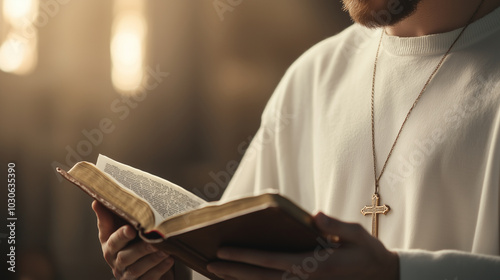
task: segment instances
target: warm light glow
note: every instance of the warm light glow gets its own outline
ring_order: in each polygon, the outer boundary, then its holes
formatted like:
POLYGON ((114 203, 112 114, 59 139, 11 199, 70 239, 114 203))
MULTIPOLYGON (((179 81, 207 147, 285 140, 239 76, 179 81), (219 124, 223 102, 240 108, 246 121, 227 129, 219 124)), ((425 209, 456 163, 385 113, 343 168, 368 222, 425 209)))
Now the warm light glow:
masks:
MULTIPOLYGON (((112 70, 112 80, 113 84, 118 91, 124 93, 132 93, 139 88, 142 82, 144 70, 144 44, 146 32, 146 23, 140 7, 131 8, 129 5, 124 8, 123 2, 133 2, 122 0, 117 1, 117 9, 112 30, 111 48, 112 70)), ((132 1, 139 4, 142 1, 132 1)))
POLYGON ((39 0, 3 0, 2 11, 3 18, 0 24, 4 26, 2 30, 7 33, 0 34, 0 70, 17 74, 26 74, 33 70, 37 61, 37 46, 38 36, 36 27, 32 23, 38 15, 38 10, 39 0))
POLYGON ((20 37, 16 38, 15 34, 11 34, 3 43, 0 47, 0 70, 7 72, 11 72, 17 74, 26 74, 30 72, 33 68, 36 63, 36 40, 22 40, 20 37))
POLYGON ((24 46, 17 48, 15 48, 13 42, 8 40, 1 45, 0 50, 0 70, 7 72, 11 72, 17 69, 22 65, 23 55, 25 48, 24 46))
POLYGON ((38 9, 38 0, 3 0, 3 15, 5 18, 5 20, 14 26, 17 27, 25 26, 31 24, 37 15, 38 9))

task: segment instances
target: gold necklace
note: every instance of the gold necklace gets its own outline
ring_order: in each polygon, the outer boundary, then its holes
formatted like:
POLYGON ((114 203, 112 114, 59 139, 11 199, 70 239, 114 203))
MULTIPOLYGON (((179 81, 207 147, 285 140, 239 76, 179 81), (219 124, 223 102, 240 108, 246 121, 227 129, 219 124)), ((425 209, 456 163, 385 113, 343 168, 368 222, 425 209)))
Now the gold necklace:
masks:
POLYGON ((380 189, 379 182, 386 168, 388 162, 394 150, 395 146, 406 123, 411 113, 416 106, 431 81, 456 43, 461 37, 467 28, 474 20, 474 19, 485 0, 482 0, 471 17, 466 25, 464 26, 459 34, 445 53, 427 80, 422 89, 409 110, 401 126, 393 143, 379 175, 377 177, 377 164, 375 146, 375 132, 374 109, 375 81, 377 66, 381 43, 386 29, 382 30, 375 58, 372 83, 371 102, 371 121, 372 143, 372 147, 374 178, 374 193, 372 196, 372 204, 364 206, 361 210, 361 212, 364 216, 368 215, 372 215, 372 235, 378 238, 378 214, 386 214, 390 211, 390 207, 387 205, 379 205, 380 200, 379 187, 380 189))

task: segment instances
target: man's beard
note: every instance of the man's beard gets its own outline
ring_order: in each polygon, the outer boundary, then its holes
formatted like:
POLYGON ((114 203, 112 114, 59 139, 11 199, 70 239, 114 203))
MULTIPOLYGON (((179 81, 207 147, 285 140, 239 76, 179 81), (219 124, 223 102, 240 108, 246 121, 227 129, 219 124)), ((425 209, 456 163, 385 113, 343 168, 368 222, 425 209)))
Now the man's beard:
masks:
POLYGON ((343 0, 344 10, 348 11, 352 19, 356 22, 368 27, 378 27, 391 26, 399 22, 413 13, 416 9, 418 4, 421 0, 343 0))

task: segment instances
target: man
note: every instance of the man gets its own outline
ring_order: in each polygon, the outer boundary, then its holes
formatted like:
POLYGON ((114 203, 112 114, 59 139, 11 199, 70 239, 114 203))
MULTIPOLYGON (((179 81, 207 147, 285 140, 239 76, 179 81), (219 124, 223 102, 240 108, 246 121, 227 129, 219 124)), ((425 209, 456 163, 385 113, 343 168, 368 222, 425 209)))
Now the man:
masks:
MULTIPOLYGON (((273 253, 235 248, 220 248, 219 253, 220 262, 210 264, 207 269, 226 279, 500 279, 500 54, 500 0, 344 0, 344 5, 357 24, 313 47, 291 67, 276 90, 263 115, 261 127, 222 199, 228 199, 245 194, 257 194, 273 187, 316 215, 315 223, 327 235, 334 236, 342 245, 336 250, 323 252, 329 257, 307 262, 314 254, 273 253)), ((128 226, 118 228, 112 222, 114 217, 94 202, 104 255, 118 279, 156 279, 172 277, 173 259, 142 243, 129 243, 137 234, 128 226)))

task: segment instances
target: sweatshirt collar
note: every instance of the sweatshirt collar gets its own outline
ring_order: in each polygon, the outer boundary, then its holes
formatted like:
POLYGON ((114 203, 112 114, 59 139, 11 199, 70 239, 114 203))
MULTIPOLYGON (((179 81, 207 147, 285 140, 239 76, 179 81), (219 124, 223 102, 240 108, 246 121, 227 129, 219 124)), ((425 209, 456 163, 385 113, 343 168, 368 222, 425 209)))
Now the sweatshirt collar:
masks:
MULTIPOLYGON (((402 37, 386 35, 384 36, 382 44, 384 50, 393 54, 402 56, 407 55, 425 55, 442 54, 447 50, 462 30, 461 28, 448 32, 417 37, 402 37)), ((484 39, 494 33, 500 31, 500 8, 497 9, 471 24, 454 47, 454 51, 464 48, 484 39)))

